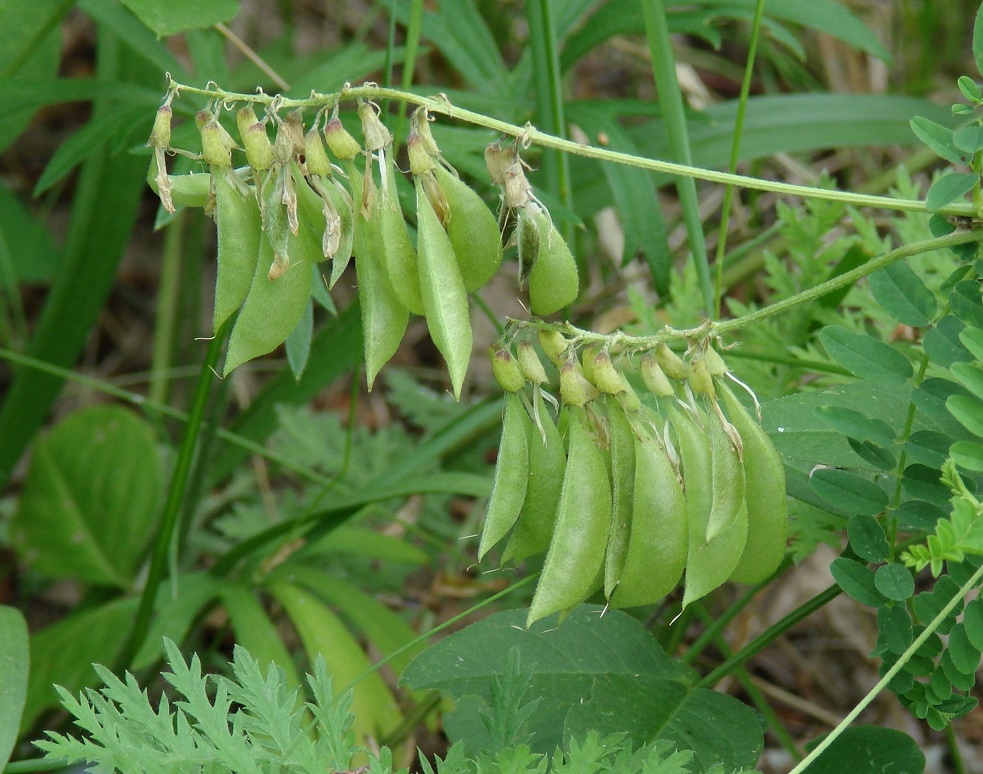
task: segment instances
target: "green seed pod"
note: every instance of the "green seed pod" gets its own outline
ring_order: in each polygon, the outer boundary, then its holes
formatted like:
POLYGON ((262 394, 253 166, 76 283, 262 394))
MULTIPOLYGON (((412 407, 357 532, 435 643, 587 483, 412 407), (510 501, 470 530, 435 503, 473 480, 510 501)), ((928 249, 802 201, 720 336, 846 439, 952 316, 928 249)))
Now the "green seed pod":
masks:
POLYGON ((384 247, 384 257, 391 284, 401 303, 414 314, 424 315, 424 308, 417 254, 410 240, 397 192, 396 166, 391 153, 387 153, 385 171, 386 177, 377 200, 376 210, 369 222, 380 230, 384 247))
POLYGON ((532 343, 527 340, 521 340, 517 347, 518 365, 522 375, 528 381, 537 386, 547 382, 548 378, 544 368, 532 343))
POLYGON ((309 174, 324 178, 330 178, 332 174, 330 162, 319 134, 316 128, 312 127, 304 136, 304 154, 306 166, 309 174))
POLYGON ((689 373, 687 379, 690 386, 694 392, 699 395, 706 395, 713 399, 715 398, 715 388, 705 360, 702 356, 697 356, 691 359, 689 373))
POLYGON ((582 367, 584 377, 593 384, 595 384, 594 377, 594 362, 601 349, 600 344, 588 344, 582 348, 581 353, 580 360, 582 367))
POLYGON ((467 294, 457 264, 451 243, 429 201, 418 178, 416 182, 418 222, 418 246, 419 278, 423 305, 431 337, 447 363, 455 398, 459 400, 472 349, 472 335, 467 294))
MULTIPOLYGON (((384 265, 383 248, 380 231, 371 228, 363 213, 360 209, 355 215, 354 234, 354 247, 359 300, 362 314, 363 342, 367 383, 370 391, 380 369, 395 353, 401 342, 408 323, 408 311, 399 301, 392 288, 384 265)), ((351 164, 349 175, 354 200, 362 200, 364 183, 362 176, 351 164)))
POLYGON ((519 287, 523 287, 538 260, 542 247, 542 232, 535 217, 528 207, 516 210, 512 209, 506 211, 515 213, 515 223, 519 268, 519 287))
MULTIPOLYGON (((315 186, 323 201, 326 210, 330 206, 339 218, 338 228, 339 232, 337 249, 332 258, 332 269, 328 287, 332 289, 345 270, 349 262, 353 251, 354 233, 354 205, 350 194, 339 182, 332 180, 319 184, 315 180, 315 186)), ((327 230, 324 239, 328 238, 327 230)), ((327 250, 326 245, 323 249, 327 250)))
POLYGON ((575 360, 569 360, 560 365, 560 393, 562 402, 566 405, 578 407, 582 407, 599 396, 599 392, 583 375, 578 368, 575 360))
POLYGON ((688 376, 689 368, 685 362, 664 343, 658 345, 655 350, 655 356, 659 364, 664 372, 669 378, 677 380, 684 380, 688 376))
POLYGON ((539 342, 545 353, 550 360, 555 366, 560 367, 568 360, 569 350, 569 342, 559 331, 540 329, 538 333, 539 342))
POLYGON ((740 559, 729 579, 744 583, 757 583, 767 578, 777 569, 785 554, 787 529, 787 507, 784 466, 774 445, 759 423, 751 417, 730 389, 722 384, 719 388, 731 422, 740 434, 743 444, 743 458, 748 526, 747 541, 740 559))
POLYGON ((170 146, 172 118, 173 113, 169 100, 159 108, 156 113, 152 131, 146 145, 155 148, 166 149, 170 146))
POLYGON ((424 147, 418 134, 415 130, 410 132, 407 138, 406 145, 410 169, 411 174, 415 176, 423 175, 432 171, 435 167, 435 163, 433 158, 424 147))
POLYGON ((604 591, 606 598, 610 598, 620 581, 629 551, 629 538, 631 534, 634 509, 635 469, 635 433, 625 412, 617 401, 604 399, 606 409, 609 444, 610 477, 612 488, 612 510, 605 558, 604 591))
POLYGON ((539 224, 540 246, 538 257, 529 274, 529 288, 530 308, 534 315, 544 316, 552 314, 573 303, 576 299, 579 289, 579 277, 576 263, 566 243, 544 212, 540 211, 535 216, 539 224))
POLYGON ((635 454, 633 515, 627 555, 618 585, 610 596, 610 604, 614 607, 629 607, 656 603, 667 595, 678 583, 683 573, 688 551, 688 530, 686 500, 672 464, 658 440, 646 434, 635 437, 635 454))
MULTIPOLYGON (((706 419, 710 432, 711 459, 710 464, 710 487, 712 494, 711 507, 705 518, 694 521, 691 511, 689 523, 689 545, 683 606, 703 597, 723 584, 732 574, 743 554, 748 535, 748 519, 744 493, 743 472, 730 439, 716 413, 711 413, 706 419)), ((684 451, 683 461, 685 482, 687 487, 694 472, 688 467, 684 451)), ((696 471, 696 476, 706 476, 705 471, 696 471)))
POLYGON ((586 599, 603 567, 612 504, 610 483, 604 455, 595 441, 585 409, 570 406, 563 409, 569 416, 569 450, 558 507, 554 533, 527 618, 527 627, 538 620, 553 613, 566 610, 586 599))
POLYGON ((503 390, 512 393, 522 390, 525 386, 526 380, 521 371, 520 366, 507 348, 500 344, 494 344, 488 349, 492 365, 494 377, 503 390))
POLYGON ((272 144, 267 134, 265 124, 257 120, 255 113, 251 107, 247 106, 240 109, 236 115, 238 130, 244 146, 247 161, 255 172, 268 170, 272 165, 274 157, 272 144))
POLYGON ((351 134, 347 131, 338 117, 334 115, 326 124, 324 128, 324 135, 326 144, 333 155, 340 160, 345 161, 352 160, 363 152, 360 145, 351 134))
POLYGON ((531 421, 523 405, 521 397, 513 391, 506 395, 505 415, 491 495, 487 506, 478 553, 479 562, 488 550, 500 541, 512 528, 518 518, 524 501, 529 478, 528 449, 528 432, 532 429, 531 421))
POLYGON ((393 137, 389 130, 384 126, 379 118, 379 107, 371 102, 359 99, 357 111, 362 123, 362 129, 367 151, 375 152, 392 145, 393 137))
POLYGON ((216 216, 218 252, 213 323, 213 330, 217 332, 225 321, 244 303, 253 282, 260 250, 261 220, 258 206, 254 196, 243 196, 230 182, 225 175, 220 172, 215 175, 216 216))
POLYGON ((216 117, 207 110, 201 110, 196 116, 202 143, 202 157, 205 163, 212 167, 231 167, 231 150, 237 147, 235 141, 218 121, 216 117))
POLYGON ((311 267, 302 261, 275 281, 268 278, 267 268, 274 260, 274 252, 269 240, 264 237, 260 241, 260 249, 255 273, 247 296, 233 328, 222 376, 226 376, 237 366, 254 358, 272 351, 284 341, 300 320, 308 302, 312 278, 311 267))
POLYGON ((542 433, 533 426, 528 433, 528 445, 529 475, 525 498, 514 532, 503 554, 503 561, 520 561, 529 556, 546 552, 550 544, 556 520, 566 463, 566 453, 560 432, 545 406, 545 401, 537 400, 533 402, 538 416, 537 426, 542 428, 542 433))
POLYGON ((651 353, 647 353, 641 360, 641 373, 645 386, 651 393, 657 397, 669 397, 675 395, 675 391, 659 364, 655 356, 651 353))
POLYGON ((593 377, 592 382, 600 392, 610 395, 617 395, 625 392, 626 381, 623 373, 613 365, 608 349, 601 349, 593 360, 593 377))
POLYGON ((484 286, 498 272, 502 259, 502 249, 497 220, 480 196, 459 178, 438 164, 433 170, 437 182, 445 195, 449 208, 447 229, 467 291, 472 292, 484 286))
POLYGON ((711 346, 707 346, 703 353, 703 358, 705 362, 707 370, 711 376, 724 376, 729 370, 721 355, 711 346))
MULTIPOLYGON (((169 192, 173 205, 189 207, 205 207, 209 201, 210 179, 210 174, 197 173, 184 175, 168 176, 170 187, 169 192)), ((158 183, 156 179, 151 183, 151 188, 158 194, 158 183)), ((155 169, 152 164, 151 173, 155 169)))
MULTIPOLYGON (((322 242, 322 251, 316 260, 322 260, 332 257, 333 253, 328 248, 333 246, 324 242, 328 229, 328 216, 333 214, 334 220, 338 219, 338 214, 327 212, 324 203, 318 193, 312 186, 314 181, 304 176, 296 162, 290 162, 290 172, 293 180, 298 202, 298 216, 300 227, 309 231, 312 236, 322 242)), ((335 223, 335 232, 339 228, 335 223)), ((336 243, 333 250, 337 250, 336 243)))
POLYGON ((422 149, 430 156, 435 159, 442 158, 440 151, 433 136, 430 128, 431 118, 425 106, 420 106, 413 113, 411 118, 413 130, 412 131, 417 134, 422 149))

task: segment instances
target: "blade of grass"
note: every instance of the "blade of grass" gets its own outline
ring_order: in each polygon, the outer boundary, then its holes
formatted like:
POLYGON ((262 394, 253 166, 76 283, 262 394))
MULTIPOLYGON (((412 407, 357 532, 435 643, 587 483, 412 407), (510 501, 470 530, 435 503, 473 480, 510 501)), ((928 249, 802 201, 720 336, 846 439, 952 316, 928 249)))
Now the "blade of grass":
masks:
POLYGON ((212 384, 216 377, 216 367, 233 320, 229 318, 222 326, 210 343, 202 366, 181 444, 176 459, 159 529, 153 545, 150 567, 132 629, 126 642, 115 662, 115 671, 130 667, 132 660, 140 649, 149 631, 157 592, 164 579, 171 552, 171 546, 180 517, 209 399, 212 384))
POLYGON ((175 333, 177 325, 177 313, 183 246, 183 238, 187 214, 183 211, 176 214, 167 227, 165 232, 159 284, 156 322, 154 327, 149 396, 152 401, 163 403, 167 400, 169 381, 168 375, 175 349, 175 333))
MULTIPOLYGON (((68 368, 78 357, 113 285, 116 270, 129 239, 139 206, 145 177, 146 158, 127 154, 111 155, 106 147, 95 152, 83 164, 75 194, 64 252, 64 262, 56 277, 27 353, 37 359, 68 368)), ((18 371, 0 412, 0 489, 5 482, 36 431, 44 421, 62 386, 63 379, 33 369, 18 371)), ((105 82, 122 79, 144 82, 159 77, 127 51, 113 34, 102 29, 99 38, 97 76, 105 82)), ((104 103, 96 103, 94 117, 114 108, 104 103)))
MULTIPOLYGON (((748 53, 739 97, 728 169, 729 173, 736 173, 745 116, 764 11, 765 0, 757 0, 748 53)), ((721 314, 721 302, 723 291, 723 271, 730 215, 734 190, 733 186, 729 184, 725 187, 724 198, 721 207, 721 219, 715 259, 716 271, 714 297, 714 317, 719 319, 721 314)))
MULTIPOLYGON (((658 91, 672 158, 676 163, 692 166, 683 101, 677 77, 663 0, 642 0, 646 32, 650 53, 653 74, 658 91)), ((680 177, 676 182, 691 251, 708 317, 714 314, 714 297, 695 183, 691 177, 680 177)))

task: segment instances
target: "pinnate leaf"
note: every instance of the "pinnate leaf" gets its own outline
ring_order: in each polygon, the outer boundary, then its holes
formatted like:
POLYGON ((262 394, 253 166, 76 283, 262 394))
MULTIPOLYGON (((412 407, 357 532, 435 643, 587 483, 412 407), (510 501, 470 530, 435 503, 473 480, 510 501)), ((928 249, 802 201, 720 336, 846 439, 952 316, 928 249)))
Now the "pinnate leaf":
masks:
POLYGON ((865 334, 854 332, 840 326, 830 325, 823 329, 820 335, 820 340, 831 358, 859 378, 874 381, 902 381, 908 379, 913 373, 910 362, 899 352, 888 345, 865 334))

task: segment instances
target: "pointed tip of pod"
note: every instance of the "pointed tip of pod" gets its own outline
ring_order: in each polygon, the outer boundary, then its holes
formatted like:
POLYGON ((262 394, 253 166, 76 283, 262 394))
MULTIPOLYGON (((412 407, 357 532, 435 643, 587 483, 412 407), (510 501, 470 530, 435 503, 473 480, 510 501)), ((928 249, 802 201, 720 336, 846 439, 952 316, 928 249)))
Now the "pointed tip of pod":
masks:
POLYGON ((527 340, 521 340, 517 346, 517 356, 519 368, 526 380, 536 385, 540 385, 548 381, 548 377, 536 351, 532 343, 527 340))
POLYGON ((524 388, 526 381, 519 364, 506 347, 500 344, 494 344, 488 349, 492 365, 494 377, 503 390, 512 393, 516 393, 524 388))

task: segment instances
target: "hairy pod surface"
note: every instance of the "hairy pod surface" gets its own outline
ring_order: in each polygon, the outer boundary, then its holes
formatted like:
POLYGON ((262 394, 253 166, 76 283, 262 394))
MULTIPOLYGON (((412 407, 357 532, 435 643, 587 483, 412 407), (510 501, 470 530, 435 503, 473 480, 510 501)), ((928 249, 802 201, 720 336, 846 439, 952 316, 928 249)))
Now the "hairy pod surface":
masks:
POLYGON ((774 445, 760 424, 751 417, 727 385, 718 385, 718 393, 722 395, 730 420, 740 434, 744 444, 745 497, 747 507, 748 529, 747 541, 739 562, 731 575, 730 580, 751 584, 763 581, 777 569, 785 554, 787 534, 787 507, 784 466, 774 445))
POLYGON ((253 281, 260 249, 261 229, 259 208, 254 196, 244 196, 235 188, 221 171, 215 175, 217 242, 217 271, 213 320, 213 330, 217 331, 222 325, 245 301, 253 281))
POLYGON ((635 433, 621 405, 615 400, 605 397, 604 402, 607 409, 607 425, 609 444, 610 475, 612 490, 612 510, 605 558, 604 585, 605 598, 609 598, 621 579, 629 551, 629 539, 632 533, 632 522, 635 502, 636 460, 635 433))
POLYGON ((299 228, 307 230, 312 236, 322 243, 322 250, 317 260, 324 260, 331 257, 323 250, 323 236, 327 226, 327 219, 321 198, 311 186, 296 163, 292 162, 290 171, 293 178, 298 201, 298 210, 299 228))
MULTIPOLYGON (((380 369, 395 353, 401 342, 408 323, 409 312, 400 302, 391 286, 383 261, 381 234, 371 228, 361 207, 355 215, 355 230, 354 241, 356 272, 363 331, 363 343, 367 383, 370 390, 380 369)), ((363 199, 363 176, 352 166, 349 171, 355 202, 363 199)))
POLYGON ((539 420, 528 434, 528 463, 529 467, 528 484, 516 527, 503 555, 503 562, 512 560, 520 561, 526 557, 546 552, 549 547, 557 516, 566 463, 566 452, 560 432, 542 401, 534 401, 539 420), (537 427, 543 428, 542 434, 537 427))
POLYGON ((665 597, 677 584, 682 576, 688 553, 688 518, 685 497, 674 468, 661 444, 652 435, 635 436, 634 456, 635 462, 633 515, 627 556, 618 586, 609 598, 613 607, 629 607, 655 603, 665 597))
MULTIPOLYGON (((712 412, 707 418, 710 433, 712 502, 710 512, 705 519, 696 524, 691 518, 683 606, 687 605, 711 592, 728 580, 739 562, 744 550, 748 533, 747 508, 744 495, 743 470, 734 448, 718 416, 712 412)), ((689 483, 691 473, 687 467, 684 456, 684 480, 689 483)))
POLYGON ((495 470, 492 492, 488 502, 478 552, 478 561, 511 530, 518 518, 525 498, 529 477, 528 435, 532 427, 531 420, 523 405, 521 395, 509 392, 506 396, 504 423, 495 470))
MULTIPOLYGON (((159 163, 156 156, 151 156, 151 162, 148 170, 147 181, 152 190, 164 201, 159 184, 160 179, 166 180, 169 186, 167 190, 171 207, 183 206, 188 207, 206 207, 209 200, 211 175, 206 173, 175 175, 166 175, 161 178, 159 163)), ((165 209, 172 210, 165 205, 165 209)))
POLYGON ((416 182, 418 217, 418 247, 419 277, 424 309, 431 337, 444 358, 447 365, 455 398, 459 399, 464 378, 468 367, 473 343, 467 294, 450 241, 430 203, 419 178, 416 182))
POLYGON ((437 181, 445 194, 450 210, 447 232, 453 246, 466 290, 472 292, 484 286, 497 273, 502 261, 502 246, 497 219, 478 194, 459 178, 444 167, 438 164, 433 169, 437 181))
POLYGON ((540 236, 540 245, 537 259, 529 273, 529 287, 530 309, 534 314, 542 316, 552 314, 571 304, 576 300, 579 290, 579 276, 576 262, 569 248, 556 228, 544 212, 540 212, 535 215, 540 236))
POLYGON ((391 284, 402 304, 411 312, 418 315, 424 315, 424 307, 417 253, 410 240, 398 195, 395 163, 391 153, 387 153, 386 176, 382 190, 376 201, 376 226, 381 229, 385 261, 391 284))
POLYGON ((567 406, 563 411, 568 414, 569 450, 553 536, 527 618, 527 627, 536 621, 553 613, 566 610, 585 600, 602 570, 611 515, 611 489, 604 455, 595 441, 585 409, 567 406))
POLYGON ((248 293, 232 332, 222 376, 227 376, 235 367, 256 357, 270 352, 283 342, 301 319, 310 293, 312 274, 310 266, 306 261, 300 261, 275 280, 270 280, 268 268, 274 258, 274 249, 265 235, 260 240, 258 259, 248 293))

